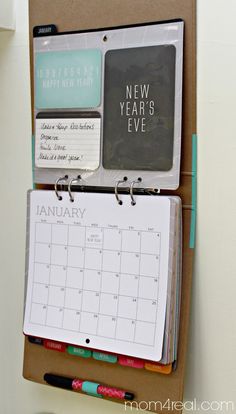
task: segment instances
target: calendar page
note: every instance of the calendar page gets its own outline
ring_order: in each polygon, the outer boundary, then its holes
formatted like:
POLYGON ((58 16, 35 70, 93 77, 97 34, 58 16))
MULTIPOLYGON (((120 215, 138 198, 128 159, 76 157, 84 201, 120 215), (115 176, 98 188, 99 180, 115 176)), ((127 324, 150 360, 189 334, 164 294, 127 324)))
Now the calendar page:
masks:
POLYGON ((35 190, 28 193, 28 276, 24 323, 24 334, 32 335, 96 349, 158 361, 162 358, 167 292, 170 237, 170 215, 171 199, 166 196, 153 197, 141 195, 136 197, 137 204, 133 206, 129 195, 121 195, 122 205, 118 205, 114 194, 74 193, 74 202, 71 202, 67 192, 62 192, 62 201, 58 200, 54 191, 35 190))

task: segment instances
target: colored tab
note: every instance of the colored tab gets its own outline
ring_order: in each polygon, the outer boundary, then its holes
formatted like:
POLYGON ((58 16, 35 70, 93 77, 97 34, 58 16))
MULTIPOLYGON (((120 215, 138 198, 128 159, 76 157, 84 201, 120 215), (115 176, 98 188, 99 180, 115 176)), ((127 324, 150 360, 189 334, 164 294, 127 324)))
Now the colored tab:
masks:
POLYGON ((41 338, 30 336, 28 336, 28 341, 33 344, 39 345, 43 345, 44 344, 44 340, 41 338))
POLYGON ((100 384, 88 381, 83 381, 82 387, 82 391, 90 395, 102 398, 102 395, 100 394, 98 394, 97 390, 100 384))
POLYGON ((53 35, 57 33, 57 27, 53 24, 49 24, 51 25, 35 26, 33 29, 33 37, 37 37, 53 35))
POLYGON ((197 190, 197 135, 193 133, 192 138, 192 210, 191 215, 190 236, 190 247, 192 250, 195 246, 195 242, 196 224, 196 218, 197 190))
POLYGON ((123 356, 119 356, 118 361, 119 364, 123 366, 128 366, 134 368, 140 368, 138 369, 144 368, 144 366, 145 362, 143 360, 136 358, 129 357, 123 356))
POLYGON ((117 356, 113 354, 109 354, 100 352, 97 352, 93 351, 93 358, 96 360, 98 360, 111 363, 116 363, 117 361, 117 356))
POLYGON ((61 352, 65 352, 66 348, 66 345, 63 343, 55 341, 49 340, 44 340, 44 346, 45 348, 61 352))
POLYGON ((153 362, 147 362, 149 363, 145 363, 145 369, 149 370, 150 371, 156 372, 164 374, 170 374, 172 371, 172 364, 169 364, 165 365, 153 362))
POLYGON ((67 353, 71 355, 79 356, 80 357, 87 358, 91 357, 92 353, 90 350, 81 348, 79 347, 72 346, 68 346, 67 349, 67 353))

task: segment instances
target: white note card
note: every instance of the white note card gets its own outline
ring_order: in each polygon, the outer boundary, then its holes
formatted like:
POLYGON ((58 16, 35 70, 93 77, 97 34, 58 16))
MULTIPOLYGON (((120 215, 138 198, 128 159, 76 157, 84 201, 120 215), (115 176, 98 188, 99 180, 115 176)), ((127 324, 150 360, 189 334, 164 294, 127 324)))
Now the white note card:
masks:
POLYGON ((170 225, 171 201, 167 196, 151 197, 140 195, 136 198, 137 203, 132 207, 130 195, 120 195, 124 205, 117 204, 114 194, 74 193, 74 203, 69 202, 68 192, 62 192, 62 201, 58 201, 54 191, 36 190, 29 193, 29 207, 28 275, 24 323, 24 334, 53 339, 59 341, 130 356, 157 361, 162 358, 163 340, 166 311, 170 238, 170 225))
POLYGON ((100 139, 101 117, 76 118, 36 118, 35 149, 35 166, 45 168, 62 168, 88 170, 94 171, 99 167, 100 151, 100 139))

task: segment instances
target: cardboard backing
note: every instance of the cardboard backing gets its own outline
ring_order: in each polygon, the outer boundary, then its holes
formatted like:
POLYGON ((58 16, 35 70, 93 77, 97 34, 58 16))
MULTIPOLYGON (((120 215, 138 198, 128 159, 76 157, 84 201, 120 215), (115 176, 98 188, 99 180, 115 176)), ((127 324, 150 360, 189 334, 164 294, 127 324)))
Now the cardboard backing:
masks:
MULTIPOLYGON (((177 369, 169 375, 165 375, 151 372, 144 369, 136 369, 90 359, 81 358, 58 352, 45 349, 40 346, 34 345, 25 340, 23 377, 45 385, 43 378, 45 372, 51 372, 61 375, 80 378, 128 390, 135 393, 135 402, 146 401, 159 401, 163 403, 167 400, 176 401, 182 401, 183 394, 185 363, 187 348, 188 329, 190 306, 192 271, 194 249, 189 247, 192 205, 192 135, 196 133, 196 0, 75 0, 29 0, 29 20, 32 104, 32 120, 34 107, 33 96, 33 26, 55 24, 60 32, 112 27, 180 18, 185 21, 184 54, 184 62, 183 119, 181 174, 180 186, 178 190, 162 193, 177 194, 182 198, 183 206, 183 268, 181 314, 177 369)), ((151 411, 161 412, 159 404, 150 404, 151 411)), ((170 410, 171 413, 180 413, 180 411, 170 410)), ((140 408, 144 408, 147 406, 142 404, 140 408)), ((78 403, 80 397, 78 392, 78 403)))

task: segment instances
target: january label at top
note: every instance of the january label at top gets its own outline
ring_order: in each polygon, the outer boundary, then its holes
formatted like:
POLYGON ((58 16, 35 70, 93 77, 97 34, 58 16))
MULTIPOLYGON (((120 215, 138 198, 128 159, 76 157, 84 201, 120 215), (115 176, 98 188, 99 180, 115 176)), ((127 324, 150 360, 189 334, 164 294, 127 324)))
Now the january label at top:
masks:
POLYGON ((172 168, 173 160, 174 128, 175 92, 175 74, 176 52, 175 45, 158 45, 125 49, 111 50, 106 53, 105 62, 104 109, 104 132, 103 165, 105 169, 158 171, 167 171, 172 168))
POLYGON ((84 50, 77 50, 55 51, 40 52, 36 53, 35 58, 35 105, 37 109, 46 108, 94 108, 100 106, 101 94, 101 51, 97 49, 88 49, 84 50))

